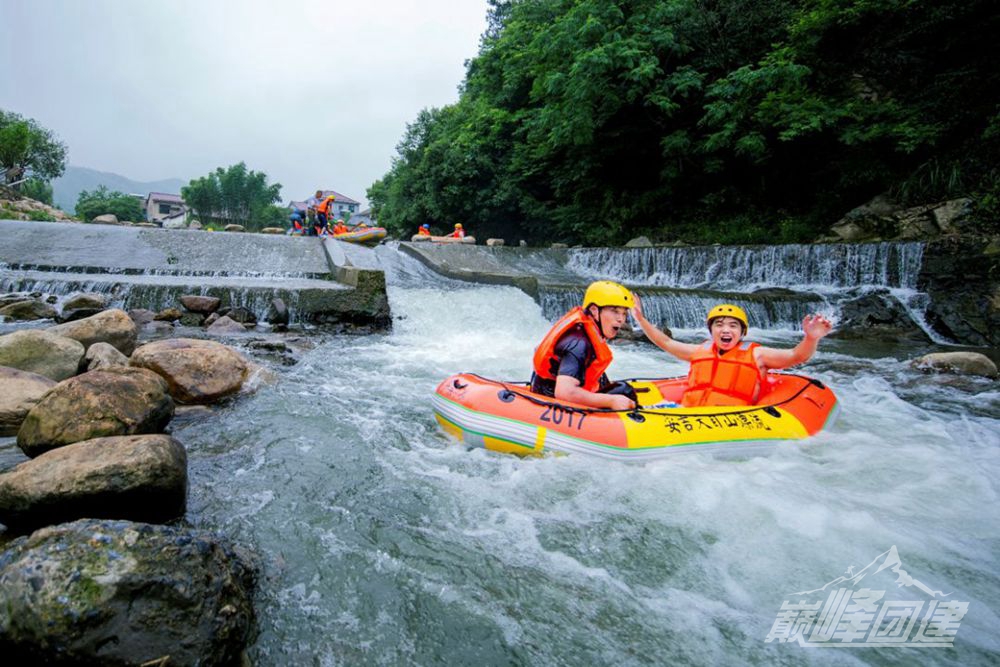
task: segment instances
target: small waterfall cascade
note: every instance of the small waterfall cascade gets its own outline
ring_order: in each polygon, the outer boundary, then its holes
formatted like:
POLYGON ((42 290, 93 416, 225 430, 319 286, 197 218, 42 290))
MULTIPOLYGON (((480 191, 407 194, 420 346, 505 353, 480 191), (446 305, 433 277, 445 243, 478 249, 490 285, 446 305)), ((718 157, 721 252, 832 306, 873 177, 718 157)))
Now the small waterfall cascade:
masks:
POLYGON ((821 312, 837 320, 842 302, 873 291, 887 291, 897 298, 925 330, 923 311, 927 298, 915 290, 925 248, 921 242, 886 242, 866 244, 832 244, 761 246, 709 246, 701 247, 572 249, 565 267, 586 279, 580 286, 545 286, 540 297, 544 314, 553 319, 581 301, 586 280, 605 279, 623 283, 640 295, 648 318, 674 328, 695 329, 703 327, 705 313, 715 304, 729 301, 744 308, 755 325, 767 329, 796 329, 805 313, 821 312))

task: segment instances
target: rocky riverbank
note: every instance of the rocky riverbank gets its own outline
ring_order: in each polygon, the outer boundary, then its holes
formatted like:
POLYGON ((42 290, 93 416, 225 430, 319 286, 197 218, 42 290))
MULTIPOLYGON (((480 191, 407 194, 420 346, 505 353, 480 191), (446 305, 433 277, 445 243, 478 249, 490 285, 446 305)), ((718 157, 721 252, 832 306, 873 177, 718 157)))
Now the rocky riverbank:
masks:
MULTIPOLYGON (((212 404, 245 390, 262 369, 233 348, 213 340, 170 338, 139 344, 139 332, 159 319, 141 324, 120 309, 100 310, 100 295, 79 295, 64 301, 53 319, 70 320, 43 329, 29 328, 0 336, 0 435, 16 435, 17 446, 28 459, 0 473, 0 522, 7 528, 0 539, 15 536, 0 555, 0 652, 22 664, 142 664, 163 659, 163 664, 233 665, 253 636, 256 568, 253 557, 221 537, 184 524, 188 489, 187 454, 183 444, 166 431, 179 406, 212 404)), ((219 306, 194 297, 186 304, 197 311, 219 306)), ((4 295, 0 302, 24 304, 23 295, 4 295)), ((51 305, 36 297, 30 303, 51 305)))

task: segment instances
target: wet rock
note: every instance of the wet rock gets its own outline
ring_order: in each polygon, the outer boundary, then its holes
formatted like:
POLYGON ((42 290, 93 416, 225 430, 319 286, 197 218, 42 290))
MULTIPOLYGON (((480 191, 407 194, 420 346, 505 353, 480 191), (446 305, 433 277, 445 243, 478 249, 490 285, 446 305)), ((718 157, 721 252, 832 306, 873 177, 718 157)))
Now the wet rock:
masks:
POLYGON ((179 308, 169 307, 158 312, 154 317, 154 321, 166 321, 171 322, 179 320, 184 314, 179 308))
POLYGON ((92 221, 94 223, 117 225, 121 223, 120 222, 117 216, 113 214, 105 214, 94 217, 92 221))
POLYGON ((184 313, 179 320, 179 324, 183 326, 194 327, 198 327, 202 326, 206 318, 206 316, 200 313, 184 313))
POLYGON ((568 244, 555 242, 550 245, 550 248, 555 249, 568 249, 568 244))
POLYGON ((0 308, 23 301, 31 300, 30 294, 22 293, 8 293, 6 294, 0 295, 0 308))
POLYGON ((265 227, 260 230, 260 233, 265 234, 272 234, 279 235, 285 233, 285 229, 280 227, 265 227))
POLYGON ((243 325, 231 319, 227 316, 222 316, 217 319, 207 328, 207 332, 214 335, 237 334, 246 333, 246 327, 243 325))
POLYGON ((129 362, 134 366, 148 369, 162 376, 169 385, 170 394, 179 402, 204 404, 216 401, 239 391, 248 376, 250 368, 246 359, 236 351, 218 342, 186 338, 177 338, 147 344, 136 350, 129 362))
POLYGON ((144 664, 181 665, 219 666, 240 664, 241 653, 252 637, 254 620, 252 604, 256 574, 251 558, 218 536, 199 529, 117 521, 86 519, 39 530, 13 541, 0 557, 0 645, 5 646, 4 661, 8 664, 140 665, 144 664))
POLYGON ((911 365, 921 371, 951 373, 982 376, 994 379, 998 379, 998 370, 996 364, 988 357, 980 353, 963 351, 945 352, 928 354, 912 361, 911 365))
POLYGON ((486 241, 486 245, 489 247, 500 247, 505 245, 505 240, 500 238, 488 238, 486 241))
POLYGON ((87 371, 91 371, 111 367, 126 367, 130 364, 128 358, 108 343, 98 342, 90 346, 87 350, 85 357, 85 365, 87 371))
POLYGON ((139 331, 144 341, 172 336, 174 332, 174 326, 172 322, 154 321, 144 324, 139 331))
POLYGON ((47 331, 77 340, 87 347, 97 342, 105 342, 110 344, 127 356, 131 354, 135 347, 137 339, 137 327, 127 313, 119 309, 111 309, 90 317, 75 321, 49 327, 47 331))
POLYGON ((54 307, 41 301, 31 300, 23 300, 0 308, 0 316, 11 320, 20 321, 29 321, 41 319, 55 319, 57 316, 57 312, 54 307))
POLYGON ((186 508, 187 478, 186 452, 182 444, 168 435, 136 435, 90 439, 49 451, 0 475, 0 523, 19 532, 82 518, 122 519, 160 523, 183 516, 186 508))
POLYGON ((77 374, 85 352, 84 345, 78 341, 48 331, 35 329, 17 331, 0 337, 0 365, 18 369, 41 375, 56 381, 64 380, 77 374))
POLYGON ((204 326, 209 327, 217 321, 221 316, 217 313, 213 313, 208 315, 203 323, 204 326))
POLYGON ((1000 238, 986 236, 962 235, 941 238, 926 244, 916 288, 927 293, 930 299, 926 312, 926 320, 935 331, 952 341, 971 346, 1000 347, 1000 238))
POLYGON ((136 325, 137 327, 141 327, 146 324, 155 320, 154 319, 156 314, 153 310, 138 308, 140 309, 130 309, 127 313, 136 325))
POLYGON ((235 224, 227 224, 223 229, 224 231, 229 232, 245 232, 245 227, 241 225, 235 224))
POLYGON ((844 339, 872 339, 890 341, 930 342, 929 337, 911 317, 901 302, 886 291, 879 291, 860 296, 841 305, 840 320, 830 337, 844 339))
POLYGON ((95 315, 104 310, 107 306, 107 300, 103 295, 96 293, 80 293, 72 296, 63 303, 60 315, 57 321, 64 322, 74 321, 95 315))
POLYGON ((0 365, 0 436, 12 436, 16 434, 27 414, 48 391, 57 384, 53 379, 37 374, 0 365))
POLYGON ((248 326, 256 325, 257 321, 257 318, 254 312, 244 307, 234 307, 224 314, 232 320, 248 326))
POLYGON ((269 324, 281 326, 287 326, 290 319, 289 313, 287 307, 282 299, 278 298, 274 298, 271 302, 266 318, 266 320, 269 324))
POLYGON ((175 405, 168 392, 167 382, 154 372, 140 368, 112 367, 88 372, 60 383, 49 391, 28 413, 17 435, 17 444, 27 456, 34 457, 52 449, 89 439, 108 436, 161 433, 173 415, 175 405))
POLYGON ((180 297, 181 304, 190 312, 207 315, 216 311, 221 306, 221 300, 215 297, 198 295, 185 295, 180 297))

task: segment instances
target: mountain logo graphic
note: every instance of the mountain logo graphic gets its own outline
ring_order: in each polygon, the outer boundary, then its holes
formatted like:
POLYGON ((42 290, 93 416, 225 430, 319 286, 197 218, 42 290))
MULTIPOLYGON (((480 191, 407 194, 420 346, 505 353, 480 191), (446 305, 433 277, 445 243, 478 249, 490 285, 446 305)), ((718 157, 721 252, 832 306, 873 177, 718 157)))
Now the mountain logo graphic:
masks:
POLYGON ((791 593, 790 596, 805 596, 826 591, 841 585, 855 587, 866 578, 875 575, 884 570, 888 570, 897 575, 896 583, 898 588, 915 588, 921 591, 929 597, 942 599, 952 594, 934 590, 912 577, 904 570, 895 545, 892 545, 890 549, 878 556, 864 568, 855 573, 853 567, 849 567, 845 574, 816 589, 791 593))

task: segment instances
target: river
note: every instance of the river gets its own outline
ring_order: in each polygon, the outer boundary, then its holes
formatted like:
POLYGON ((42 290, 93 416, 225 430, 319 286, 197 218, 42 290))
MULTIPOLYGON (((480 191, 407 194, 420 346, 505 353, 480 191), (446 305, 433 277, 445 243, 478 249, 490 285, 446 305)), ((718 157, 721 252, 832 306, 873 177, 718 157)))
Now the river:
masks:
MULTIPOLYGON (((842 405, 837 423, 814 439, 777 445, 769 456, 737 460, 694 454, 642 465, 609 462, 580 455, 526 459, 461 447, 438 430, 429 403, 437 382, 459 370, 510 380, 527 379, 532 351, 553 318, 529 297, 512 287, 474 286, 438 277, 382 248, 394 321, 391 333, 360 337, 320 335, 295 366, 276 367, 279 380, 218 410, 214 419, 178 424, 174 433, 190 451, 189 521, 222 531, 260 553, 259 635, 250 653, 256 665, 746 665, 986 665, 1000 662, 1000 516, 996 510, 1000 469, 1000 393, 990 380, 919 374, 907 362, 923 350, 825 339, 803 371, 833 387, 842 405), (860 645, 805 647, 773 637, 782 604, 876 560, 894 548, 908 576, 967 605, 951 647, 867 648, 860 645)), ((686 367, 650 345, 616 344, 611 377, 682 375, 686 367)), ((753 340, 793 346, 799 335, 781 326, 750 331, 753 340)), ((699 340, 704 330, 693 326, 673 330, 680 339, 699 340)), ((892 589, 894 576, 876 581, 892 589)))

